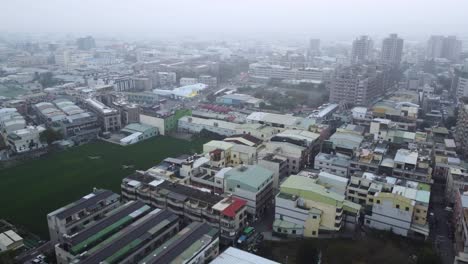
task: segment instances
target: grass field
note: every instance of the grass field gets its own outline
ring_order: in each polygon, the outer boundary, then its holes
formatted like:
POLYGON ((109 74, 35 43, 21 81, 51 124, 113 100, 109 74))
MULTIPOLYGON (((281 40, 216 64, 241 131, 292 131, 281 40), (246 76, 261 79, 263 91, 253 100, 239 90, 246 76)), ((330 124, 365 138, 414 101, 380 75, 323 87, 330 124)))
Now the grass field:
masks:
POLYGON ((120 185, 122 178, 130 174, 136 169, 147 169, 169 156, 176 156, 181 154, 197 152, 201 151, 204 140, 198 140, 190 142, 167 137, 158 137, 130 146, 124 147, 104 142, 98 142, 72 148, 63 152, 55 153, 41 159, 29 161, 23 164, 8 169, 0 170, 0 218, 4 218, 15 224, 22 226, 44 238, 48 237, 46 214, 52 211, 78 199, 92 191, 92 187, 105 188, 120 193, 120 185), (134 169, 123 169, 122 165, 134 165, 134 169), (100 159, 91 159, 87 156, 100 156, 100 159))

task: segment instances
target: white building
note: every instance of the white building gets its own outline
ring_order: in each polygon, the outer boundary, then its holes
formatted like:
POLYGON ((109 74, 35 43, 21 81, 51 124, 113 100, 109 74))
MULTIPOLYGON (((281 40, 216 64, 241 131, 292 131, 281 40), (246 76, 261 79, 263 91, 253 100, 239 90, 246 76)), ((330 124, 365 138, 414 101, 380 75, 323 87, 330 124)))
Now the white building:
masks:
POLYGON ((279 264, 279 262, 275 262, 258 256, 239 249, 233 247, 229 247, 209 264, 254 264, 252 263, 259 264, 279 264))
POLYGON ((247 122, 250 123, 266 124, 274 127, 285 128, 294 128, 299 127, 304 119, 301 117, 297 117, 290 115, 275 114, 271 113, 261 112, 254 112, 247 117, 247 122))
POLYGON ((111 108, 107 106, 95 99, 88 98, 85 101, 90 109, 97 115, 103 132, 115 131, 119 131, 121 128, 121 117, 119 112, 115 109, 111 108))
POLYGON ((198 79, 196 78, 192 78, 184 77, 182 78, 181 78, 179 82, 180 82, 180 86, 184 86, 193 85, 199 83, 198 79))
POLYGON ((234 135, 238 132, 236 130, 237 124, 229 122, 213 119, 206 119, 189 116, 184 116, 178 120, 178 127, 179 131, 191 133, 200 133, 203 129, 219 134, 219 135, 230 136, 234 135))
POLYGON ((348 167, 350 164, 350 158, 345 156, 340 155, 336 155, 324 153, 320 153, 315 157, 314 164, 314 169, 323 171, 337 175, 343 177, 348 177, 348 167))
POLYGON ((313 68, 297 69, 292 68, 278 65, 265 64, 259 63, 254 63, 249 65, 249 75, 253 78, 267 78, 272 79, 295 80, 312 80, 321 81, 323 76, 322 70, 317 68, 313 68))
POLYGON ((16 130, 8 134, 7 139, 7 143, 11 150, 17 153, 22 153, 34 150, 43 148, 47 146, 47 143, 40 141, 40 136, 41 132, 45 131, 45 128, 41 126, 33 127, 35 126, 29 126, 23 129, 16 130))

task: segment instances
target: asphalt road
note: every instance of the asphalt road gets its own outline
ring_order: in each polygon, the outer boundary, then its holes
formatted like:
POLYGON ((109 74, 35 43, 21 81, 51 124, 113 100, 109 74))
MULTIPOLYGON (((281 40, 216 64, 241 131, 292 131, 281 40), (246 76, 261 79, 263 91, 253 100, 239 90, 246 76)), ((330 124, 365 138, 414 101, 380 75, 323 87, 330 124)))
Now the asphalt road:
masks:
POLYGON ((443 185, 438 184, 434 184, 432 189, 432 193, 433 197, 431 202, 432 210, 429 211, 434 215, 430 217, 430 221, 431 229, 430 238, 436 251, 441 258, 444 264, 452 264, 454 259, 454 247, 453 236, 452 236, 454 228, 451 219, 451 212, 445 210, 446 206, 444 198, 444 190, 443 185))

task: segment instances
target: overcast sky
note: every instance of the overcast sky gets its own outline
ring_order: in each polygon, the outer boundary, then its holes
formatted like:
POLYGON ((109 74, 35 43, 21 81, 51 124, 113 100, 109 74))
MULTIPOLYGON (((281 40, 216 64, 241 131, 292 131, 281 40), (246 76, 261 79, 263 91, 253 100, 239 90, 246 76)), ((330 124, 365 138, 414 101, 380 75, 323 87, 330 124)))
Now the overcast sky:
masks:
POLYGON ((456 34, 460 36, 468 36, 468 0, 313 0, 136 0, 0 0, 0 31, 15 32, 49 32, 89 34, 105 33, 110 34, 149 34, 161 33, 168 34, 172 32, 176 34, 223 34, 244 35, 266 34, 303 35, 333 38, 333 36, 346 37, 362 34, 383 35, 393 32, 417 38, 433 34, 456 34))

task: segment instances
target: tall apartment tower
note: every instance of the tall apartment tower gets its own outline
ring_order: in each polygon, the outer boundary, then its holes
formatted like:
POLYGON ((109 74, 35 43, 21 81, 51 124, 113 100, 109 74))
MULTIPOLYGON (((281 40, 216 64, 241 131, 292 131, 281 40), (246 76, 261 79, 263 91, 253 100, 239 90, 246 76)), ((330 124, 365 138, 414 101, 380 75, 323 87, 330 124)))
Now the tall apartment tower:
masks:
POLYGON ((456 36, 449 36, 444 39, 442 52, 442 56, 447 59, 453 61, 457 61, 460 59, 460 55, 462 50, 462 41, 458 40, 456 36))
POLYGON ((444 38, 444 36, 436 35, 434 35, 430 37, 427 43, 426 52, 426 57, 430 59, 438 58, 442 58, 442 53, 444 38))
POLYGON ((462 44, 461 40, 458 40, 456 36, 449 36, 445 37, 436 35, 438 36, 431 36, 427 43, 426 53, 426 57, 430 59, 439 58, 444 58, 453 61, 457 61, 460 59, 460 55, 462 50, 462 44))
POLYGON ((467 104, 463 102, 459 103, 461 104, 458 109, 458 116, 454 136, 457 143, 457 147, 465 158, 468 157, 468 104, 467 104))
POLYGON ((381 59, 382 63, 387 64, 394 66, 399 66, 401 62, 403 50, 403 46, 404 42, 402 38, 399 38, 397 34, 390 34, 390 36, 384 39, 382 43, 381 59))
POLYGON ((77 42, 78 49, 83 50, 88 50, 96 47, 95 41, 93 37, 89 36, 85 37, 77 39, 76 44, 77 42))
POLYGON ((468 60, 465 60, 464 66, 460 68, 455 68, 454 71, 454 75, 452 81, 451 90, 452 88, 452 93, 459 99, 463 97, 468 97, 468 60))
POLYGON ((384 76, 383 71, 374 66, 364 65, 355 65, 342 68, 336 70, 335 74, 330 87, 330 103, 344 103, 351 104, 355 106, 367 106, 374 100, 384 92, 384 76))
POLYGON ((309 44, 309 49, 308 47, 309 55, 312 56, 319 55, 320 53, 320 39, 310 39, 309 44))
POLYGON ((351 63, 355 64, 358 63, 362 63, 371 60, 371 55, 373 47, 373 41, 367 36, 363 35, 353 41, 351 56, 351 63))

